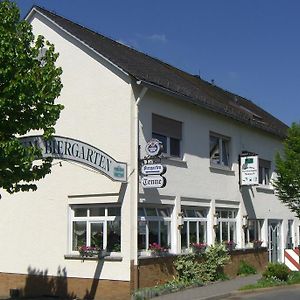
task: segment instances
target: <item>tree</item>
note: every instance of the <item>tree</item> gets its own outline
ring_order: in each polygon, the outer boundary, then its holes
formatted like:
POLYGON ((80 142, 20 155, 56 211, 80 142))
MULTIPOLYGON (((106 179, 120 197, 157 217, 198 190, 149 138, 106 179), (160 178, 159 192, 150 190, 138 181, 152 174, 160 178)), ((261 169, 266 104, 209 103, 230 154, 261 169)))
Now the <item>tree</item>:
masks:
POLYGON ((287 137, 284 142, 283 156, 277 153, 275 161, 276 163, 277 178, 274 180, 274 184, 276 191, 276 193, 280 200, 285 204, 300 218, 300 124, 294 123, 288 130, 287 137))
POLYGON ((59 55, 55 52, 53 45, 40 36, 34 37, 31 26, 26 20, 20 20, 19 10, 15 3, 6 0, 0 2, 0 187, 11 193, 20 191, 37 190, 34 182, 42 178, 51 171, 51 159, 42 159, 41 152, 38 148, 22 146, 17 137, 27 134, 33 130, 39 130, 47 140, 55 132, 54 126, 63 108, 61 104, 54 104, 54 100, 59 96, 62 88, 60 77, 62 69, 54 65, 59 55))

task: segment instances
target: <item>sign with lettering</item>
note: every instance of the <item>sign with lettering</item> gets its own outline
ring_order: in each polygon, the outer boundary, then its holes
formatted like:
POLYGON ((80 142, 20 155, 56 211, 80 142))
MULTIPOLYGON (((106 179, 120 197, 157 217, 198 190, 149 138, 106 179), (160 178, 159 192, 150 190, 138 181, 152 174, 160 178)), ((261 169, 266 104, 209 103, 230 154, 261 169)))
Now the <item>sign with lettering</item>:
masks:
POLYGON ((141 173, 144 175, 161 175, 165 173, 166 171, 166 166, 164 166, 160 164, 144 164, 141 169, 141 173))
POLYGON ((80 141, 66 137, 54 136, 49 140, 44 140, 42 136, 38 135, 39 136, 29 136, 20 138, 21 143, 26 146, 35 146, 41 149, 43 158, 49 157, 57 159, 70 160, 86 165, 102 173, 115 181, 127 182, 127 164, 122 162, 117 161, 104 152, 95 147, 81 141, 80 141))
POLYGON ((162 188, 166 186, 166 178, 162 176, 158 175, 152 175, 148 176, 142 177, 142 181, 141 181, 143 189, 144 188, 162 188))
POLYGON ((259 178, 258 177, 258 171, 259 173, 258 166, 258 158, 257 154, 252 156, 241 156, 240 159, 240 184, 243 185, 258 185, 259 178))

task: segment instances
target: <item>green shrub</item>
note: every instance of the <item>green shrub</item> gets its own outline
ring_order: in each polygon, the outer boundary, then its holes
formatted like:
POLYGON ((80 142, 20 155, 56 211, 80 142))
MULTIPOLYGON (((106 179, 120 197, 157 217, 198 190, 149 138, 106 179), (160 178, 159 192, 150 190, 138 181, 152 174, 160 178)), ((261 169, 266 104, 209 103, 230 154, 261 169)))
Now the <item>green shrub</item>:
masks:
POLYGON ((242 260, 241 260, 239 264, 239 269, 238 267, 237 275, 245 275, 256 274, 257 272, 255 268, 253 266, 246 262, 242 260))
POLYGON ((284 264, 280 263, 269 263, 266 269, 263 273, 263 277, 266 278, 274 278, 274 277, 282 281, 287 281, 289 276, 290 271, 288 267, 284 264))
POLYGON ((197 260, 197 255, 193 254, 188 254, 186 255, 177 256, 179 257, 174 261, 174 265, 178 275, 178 279, 181 281, 188 281, 192 280, 199 279, 200 271, 200 265, 198 261, 197 260))

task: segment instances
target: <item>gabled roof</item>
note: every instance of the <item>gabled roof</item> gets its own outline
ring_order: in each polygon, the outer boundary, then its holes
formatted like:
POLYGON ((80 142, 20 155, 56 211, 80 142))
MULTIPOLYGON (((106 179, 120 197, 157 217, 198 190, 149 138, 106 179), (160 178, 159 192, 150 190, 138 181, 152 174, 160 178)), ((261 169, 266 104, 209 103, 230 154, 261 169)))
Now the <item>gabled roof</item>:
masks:
POLYGON ((202 79, 198 76, 191 75, 168 64, 124 45, 104 36, 38 6, 32 8, 45 16, 57 25, 107 59, 112 63, 144 84, 150 87, 173 95, 184 101, 192 103, 201 107, 233 119, 256 128, 258 128, 281 137, 285 137, 288 126, 250 101, 240 96, 220 88, 202 79))

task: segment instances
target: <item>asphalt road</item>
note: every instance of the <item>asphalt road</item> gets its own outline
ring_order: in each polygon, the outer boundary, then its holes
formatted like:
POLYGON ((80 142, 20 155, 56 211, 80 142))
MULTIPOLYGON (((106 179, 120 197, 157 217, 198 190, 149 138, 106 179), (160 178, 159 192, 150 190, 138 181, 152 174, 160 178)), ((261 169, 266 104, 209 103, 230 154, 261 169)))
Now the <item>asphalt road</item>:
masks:
POLYGON ((228 300, 280 300, 299 300, 300 298, 300 286, 298 285, 297 287, 293 287, 278 289, 273 289, 268 291, 258 292, 247 294, 241 294, 233 296, 226 298, 228 300))

